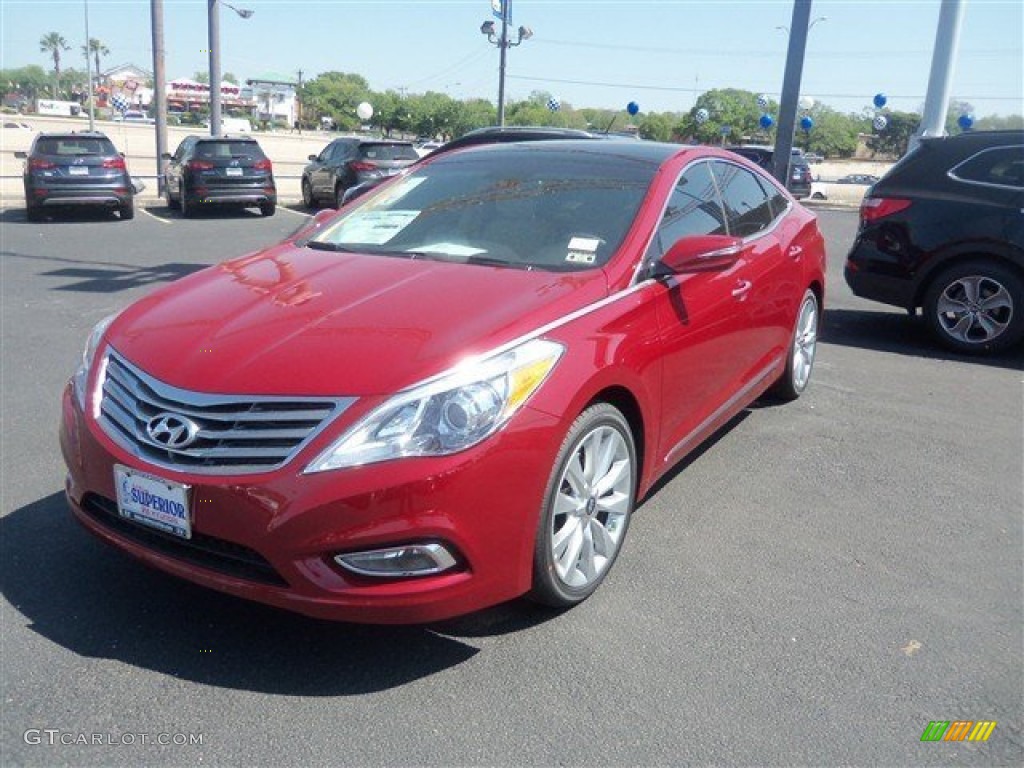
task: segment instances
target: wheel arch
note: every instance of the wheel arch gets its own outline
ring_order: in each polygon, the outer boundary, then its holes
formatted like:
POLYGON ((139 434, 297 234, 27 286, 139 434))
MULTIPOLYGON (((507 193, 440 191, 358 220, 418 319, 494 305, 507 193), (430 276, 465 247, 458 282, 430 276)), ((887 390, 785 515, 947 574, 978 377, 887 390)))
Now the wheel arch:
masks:
POLYGON ((955 265, 971 261, 989 261, 1010 270, 1024 282, 1024 253, 1014 253, 990 244, 973 244, 960 246, 956 249, 930 261, 927 267, 918 280, 913 297, 912 308, 919 308, 923 306, 924 298, 935 276, 955 265))
POLYGON ((601 402, 611 405, 621 412, 630 428, 636 452, 637 464, 637 497, 641 496, 645 468, 646 448, 645 423, 643 413, 639 403, 633 392, 623 385, 611 385, 602 389, 593 396, 580 411, 581 413, 591 406, 601 402))

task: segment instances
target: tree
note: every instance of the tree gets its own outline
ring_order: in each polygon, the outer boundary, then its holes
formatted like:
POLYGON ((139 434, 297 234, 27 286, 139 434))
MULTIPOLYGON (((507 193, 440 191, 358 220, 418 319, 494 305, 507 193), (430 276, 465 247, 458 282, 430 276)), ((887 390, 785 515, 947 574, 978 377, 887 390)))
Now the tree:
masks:
POLYGON ((209 75, 208 71, 196 71, 194 74, 192 79, 198 83, 209 84, 209 75))
MULTIPOLYGON (((738 89, 712 89, 702 94, 697 100, 695 105, 676 127, 676 133, 681 136, 695 139, 703 143, 710 144, 722 141, 729 143, 741 143, 745 138, 762 132, 759 123, 762 111, 757 102, 757 93, 738 89), (708 111, 708 119, 702 123, 696 118, 701 109, 708 111)), ((770 113, 777 113, 777 107, 770 103, 766 110, 770 113)))
POLYGON ((806 150, 811 151, 826 157, 851 157, 855 153, 859 134, 870 130, 870 120, 856 114, 844 114, 817 102, 806 114, 814 121, 810 133, 797 129, 798 144, 806 150))
POLYGON ((1024 115, 1016 115, 1000 116, 996 115, 984 117, 977 120, 974 127, 975 130, 1005 130, 1012 129, 1019 130, 1024 129, 1024 115))
POLYGON ((38 97, 51 82, 49 77, 42 67, 35 64, 21 68, 0 70, 0 82, 7 83, 9 88, 29 101, 35 101, 38 97))
POLYGON ((62 36, 57 32, 50 32, 42 37, 39 42, 41 52, 50 53, 54 64, 55 78, 54 99, 58 96, 60 86, 61 62, 61 52, 70 50, 70 47, 62 36))
POLYGON ((921 116, 915 113, 893 111, 884 113, 887 120, 887 126, 866 142, 868 147, 874 154, 882 154, 897 158, 901 157, 907 152, 910 140, 920 127, 921 116))
POLYGON ((231 83, 234 85, 240 85, 239 81, 236 75, 232 72, 228 72, 223 74, 222 81, 231 83))
POLYGON ((667 142, 673 138, 673 124, 679 120, 668 113, 649 113, 642 116, 639 123, 639 134, 641 138, 654 141, 667 142))
POLYGON ((110 51, 103 42, 96 38, 90 38, 87 46, 81 46, 84 57, 88 58, 91 54, 94 58, 95 68, 94 72, 96 77, 99 78, 101 71, 101 56, 109 55, 110 51))
POLYGON ((372 105, 372 95, 367 82, 361 75, 331 71, 322 73, 315 78, 304 83, 302 93, 304 114, 310 119, 314 116, 331 118, 340 130, 356 130, 363 124, 355 112, 360 102, 369 101, 372 105))

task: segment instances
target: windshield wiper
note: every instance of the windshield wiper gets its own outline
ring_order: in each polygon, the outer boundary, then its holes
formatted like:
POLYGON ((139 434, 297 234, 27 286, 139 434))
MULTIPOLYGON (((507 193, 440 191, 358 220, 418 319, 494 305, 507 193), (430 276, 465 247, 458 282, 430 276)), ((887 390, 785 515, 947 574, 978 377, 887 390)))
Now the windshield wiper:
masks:
POLYGON ((479 265, 503 267, 518 269, 533 270, 533 265, 510 261, 490 256, 482 255, 473 255, 466 258, 466 263, 470 264, 479 265))
POLYGON ((304 245, 309 248, 319 250, 338 252, 344 252, 348 253, 355 252, 354 250, 336 243, 321 241, 308 240, 304 245))

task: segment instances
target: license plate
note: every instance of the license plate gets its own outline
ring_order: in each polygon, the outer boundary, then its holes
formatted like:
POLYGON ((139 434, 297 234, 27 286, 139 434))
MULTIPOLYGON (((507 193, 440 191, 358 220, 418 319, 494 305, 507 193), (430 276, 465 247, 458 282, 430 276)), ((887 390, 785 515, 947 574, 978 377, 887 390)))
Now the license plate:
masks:
POLYGON ((89 174, 89 170, 88 167, 82 166, 70 166, 69 169, 69 174, 76 176, 85 176, 89 174))
POLYGON ((236 168, 230 167, 226 169, 226 175, 231 176, 243 176, 243 168, 236 168))
POLYGON ((122 517, 185 539, 191 539, 190 486, 166 480, 120 465, 115 465, 114 469, 118 508, 122 517))

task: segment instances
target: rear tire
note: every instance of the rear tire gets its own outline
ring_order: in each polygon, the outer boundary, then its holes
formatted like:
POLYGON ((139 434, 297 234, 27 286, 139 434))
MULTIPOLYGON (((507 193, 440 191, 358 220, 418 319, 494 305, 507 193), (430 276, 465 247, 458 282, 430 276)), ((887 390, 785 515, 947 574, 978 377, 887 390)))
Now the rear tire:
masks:
POLYGON ((44 218, 41 210, 37 206, 31 205, 26 205, 26 215, 27 221, 35 223, 41 222, 44 218))
POLYGON ((171 192, 170 185, 165 182, 164 187, 164 196, 167 207, 172 210, 178 210, 180 207, 180 202, 174 199, 171 192))
POLYGON ((809 384, 816 351, 816 345, 820 320, 820 306, 816 295, 813 290, 807 288, 798 311, 784 373, 772 386, 770 394, 780 400, 791 401, 801 396, 809 384))
POLYGON ((971 354, 985 354, 998 352, 1013 346, 1024 337, 1024 281, 1013 271, 994 261, 979 259, 952 265, 933 278, 924 295, 923 303, 925 319, 930 330, 939 343, 954 351, 971 354))
POLYGON ((339 184, 335 187, 334 202, 334 207, 339 210, 343 204, 344 196, 346 189, 343 185, 339 184))
POLYGON ((119 208, 120 220, 125 221, 132 220, 135 214, 134 205, 132 201, 119 208))
POLYGON ((276 210, 276 203, 270 202, 268 203, 264 203, 259 206, 261 213, 264 217, 268 217, 273 216, 276 210))
POLYGON ((193 216, 195 212, 195 206, 189 202, 185 189, 183 184, 179 186, 179 205, 183 218, 189 218, 193 216))

